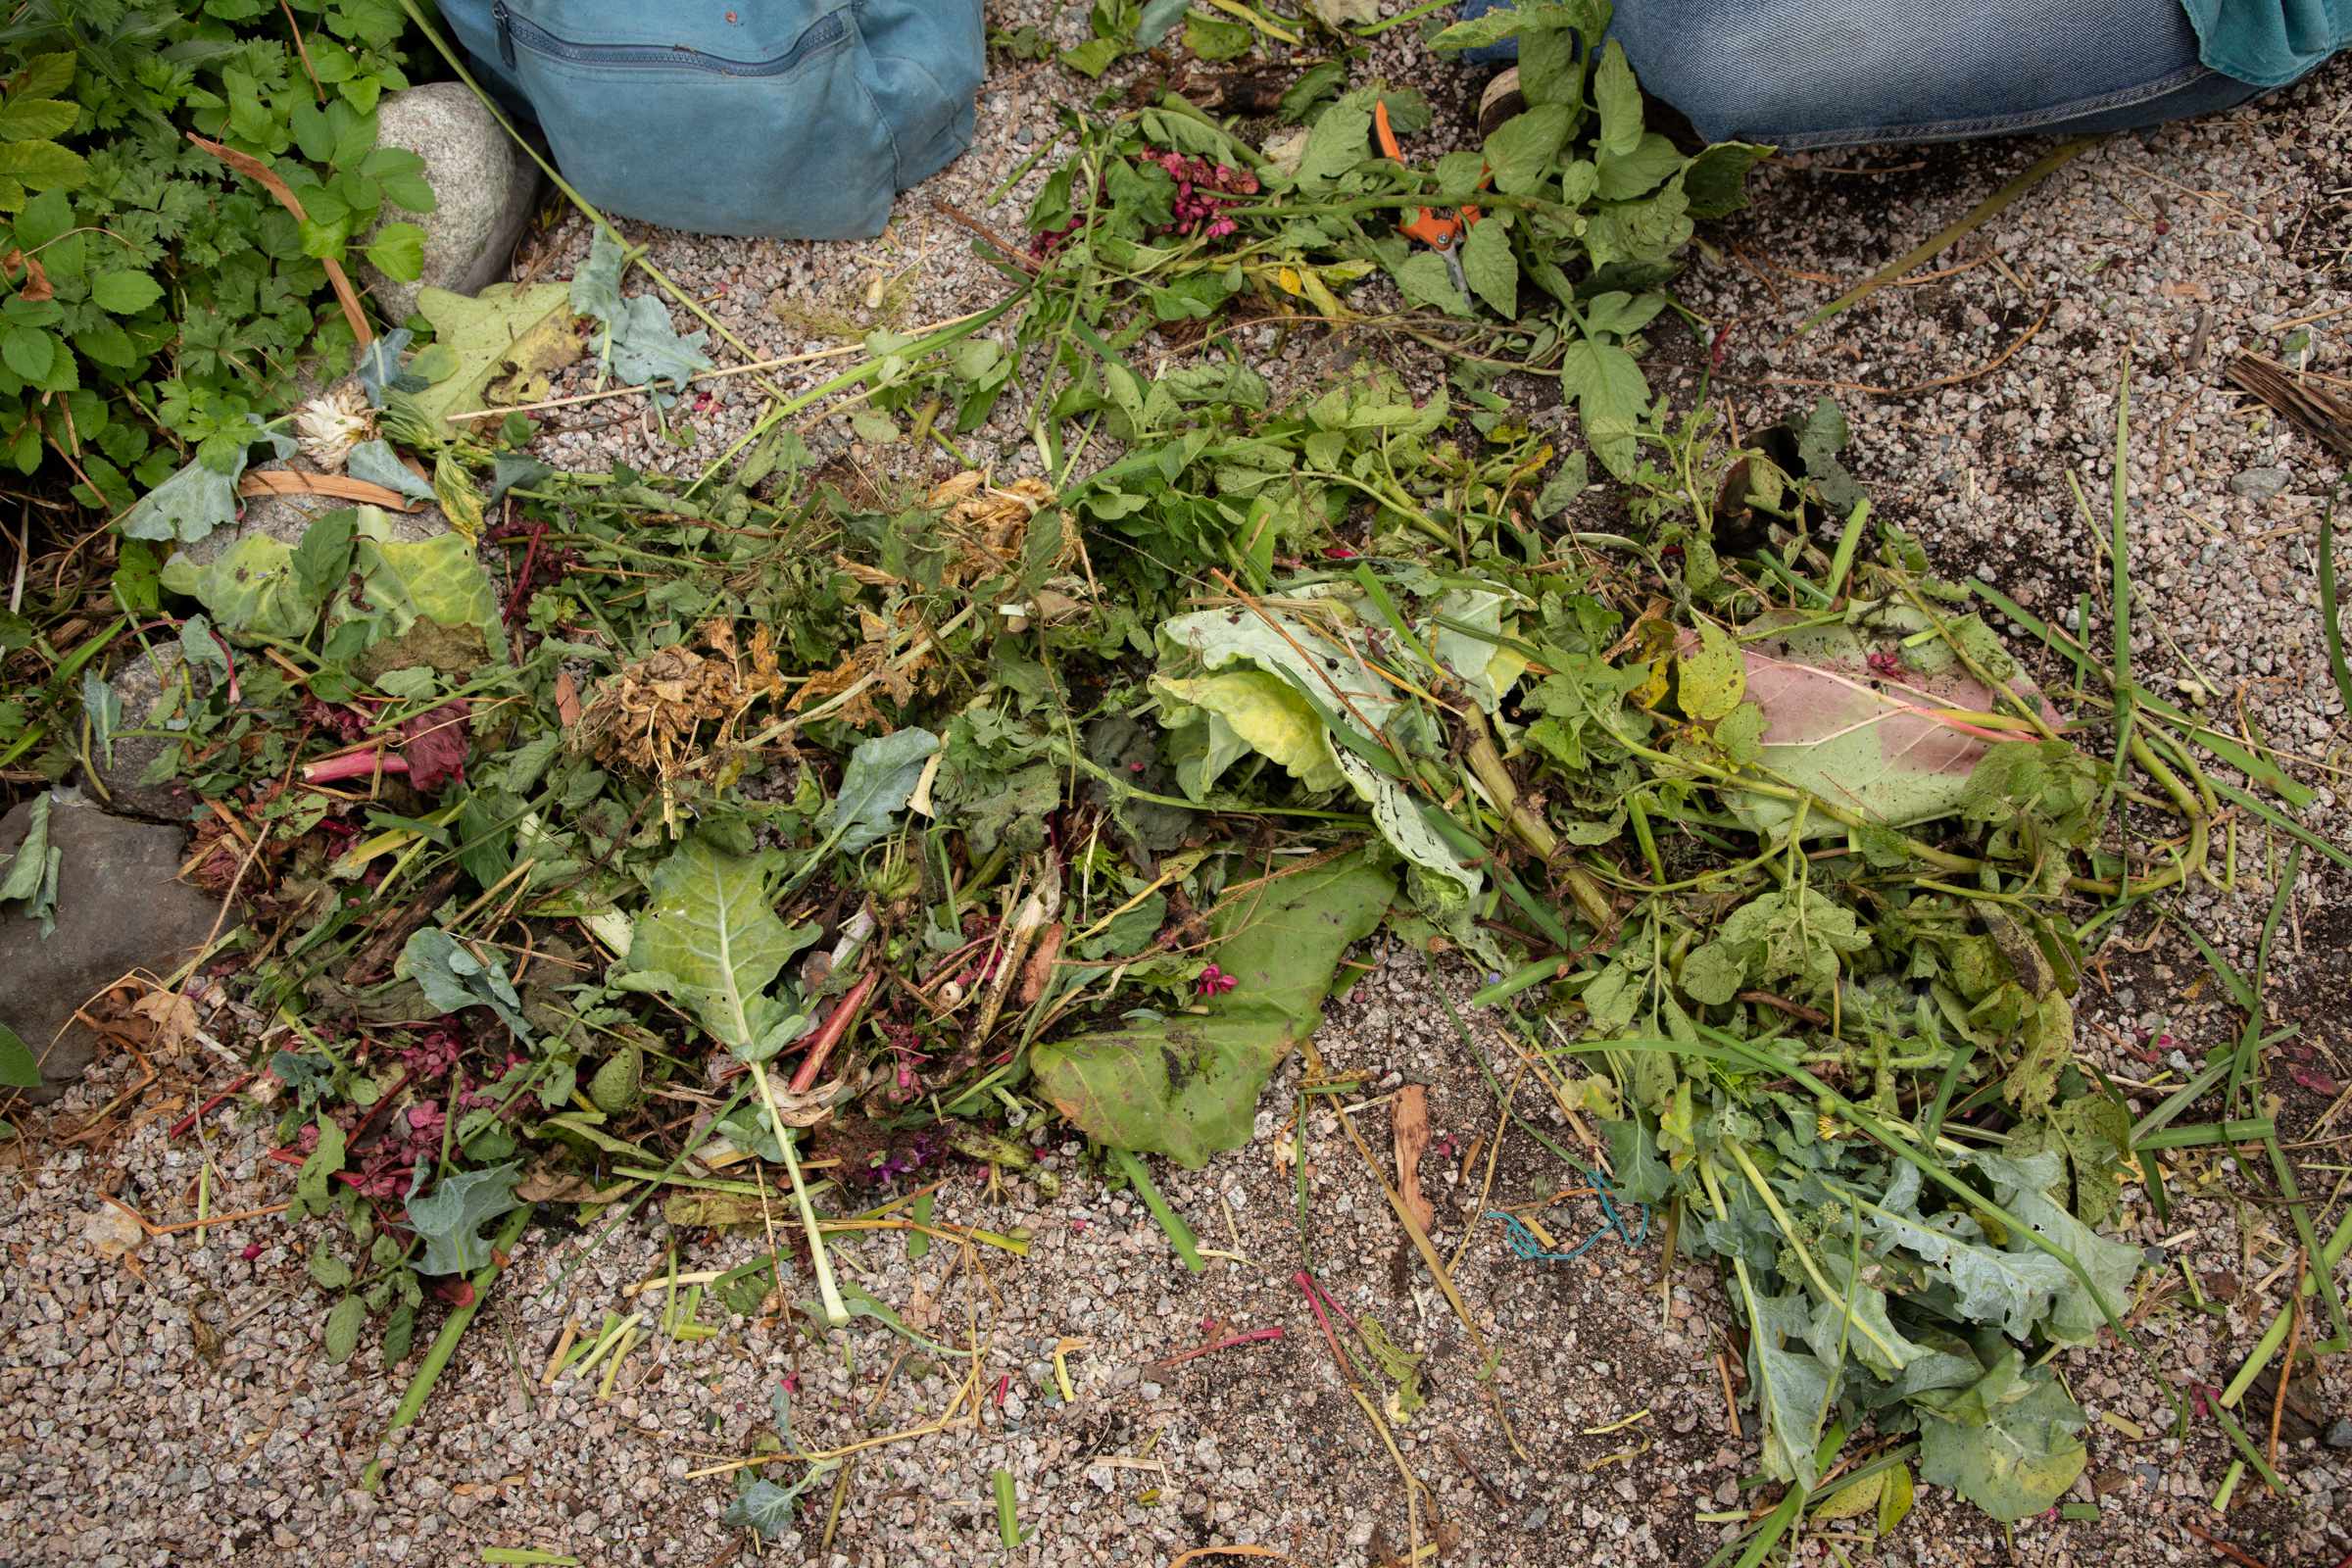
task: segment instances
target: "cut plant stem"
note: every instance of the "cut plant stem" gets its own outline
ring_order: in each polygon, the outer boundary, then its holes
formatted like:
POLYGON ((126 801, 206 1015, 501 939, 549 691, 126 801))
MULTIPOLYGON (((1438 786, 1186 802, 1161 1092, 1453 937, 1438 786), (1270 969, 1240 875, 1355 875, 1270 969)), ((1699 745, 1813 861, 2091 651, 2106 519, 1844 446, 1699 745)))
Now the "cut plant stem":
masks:
POLYGON ((527 1205, 514 1211, 501 1227, 492 1245, 492 1261, 472 1275, 472 1298, 451 1312, 378 1440, 378 1455, 370 1460, 361 1479, 362 1490, 372 1493, 381 1489, 383 1466, 380 1450, 383 1441, 416 1421, 462 1337, 504 1269, 507 1254, 530 1220, 531 1208, 527 1205))
POLYGON ((1173 1208, 1152 1183, 1141 1158, 1129 1150, 1112 1150, 1114 1160, 1129 1179, 1190 1272, 1199 1273, 1206 1268, 1199 1250, 1196 1236, 1189 1224, 1173 1208))
POLYGON ((755 1062, 748 1064, 770 1117, 772 1129, 778 1140, 809 1249, 821 1303, 829 1327, 845 1327, 851 1320, 832 1272, 821 1232, 798 1161, 792 1135, 780 1113, 763 1063, 755 1062))

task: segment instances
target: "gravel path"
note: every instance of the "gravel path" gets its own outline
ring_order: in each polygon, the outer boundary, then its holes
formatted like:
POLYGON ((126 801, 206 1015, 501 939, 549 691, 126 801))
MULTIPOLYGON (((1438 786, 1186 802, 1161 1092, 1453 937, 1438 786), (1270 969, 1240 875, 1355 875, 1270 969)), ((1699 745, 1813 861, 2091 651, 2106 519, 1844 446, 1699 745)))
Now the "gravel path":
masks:
MULTIPOLYGON (((931 1340, 980 1343, 978 1419, 860 1450, 839 1494, 820 1487, 807 1533, 764 1560, 815 1564, 1173 1564, 1200 1547, 1254 1542, 1317 1568, 1404 1559, 1416 1530, 1450 1564, 1698 1563, 1726 1537, 1753 1446, 1731 1430, 1716 1360, 1728 1315, 1710 1270, 1684 1268, 1661 1290, 1656 1250, 1604 1243, 1571 1265, 1520 1263, 1490 1225, 1471 1233, 1457 1279, 1498 1359, 1489 1376, 1327 1109, 1305 1128, 1311 1219, 1302 1238, 1277 1139, 1294 1066, 1265 1098, 1258 1143, 1162 1187, 1222 1255, 1188 1277, 1132 1196, 1106 1192, 1057 1134, 1040 1145, 1059 1191, 959 1174, 940 1196, 939 1219, 1030 1234, 1028 1256, 936 1249, 918 1261, 889 1234, 842 1248, 846 1271, 931 1340), (1409 1520, 1398 1471, 1345 1388, 1290 1276, 1305 1245, 1342 1304, 1424 1355, 1429 1407, 1400 1425, 1400 1457, 1425 1486, 1409 1520), (1000 1547, 991 1473, 1011 1471, 1027 1544, 1000 1547), (1284 1337, 1159 1366, 1218 1331, 1282 1326, 1284 1337)), ((1730 332, 1714 392, 1744 430, 1837 394, 1879 511, 1920 535, 1947 571, 1976 570, 2040 613, 2062 618, 2085 592, 2101 638, 2106 564, 2066 482, 2105 497, 2118 387, 2131 363, 2137 667, 2314 765, 2323 831, 2352 841, 2336 772, 2348 736, 2319 640, 2313 541, 2337 466, 2319 446, 2223 380, 2231 356, 2257 352, 2352 378, 2352 64, 2237 115, 2097 147, 1935 265, 1948 275, 1887 291, 1801 341, 1789 333, 1818 304, 1955 218, 2047 149, 2039 143, 1843 154, 1767 169, 1752 212, 1716 227, 1681 297, 1730 332)), ((594 1327, 634 1280, 742 1261, 756 1242, 632 1223, 589 1252, 582 1234, 532 1230, 374 1495, 357 1481, 415 1359, 388 1372, 372 1348, 330 1367, 302 1250, 319 1238, 270 1216, 148 1239, 125 1256, 116 1198, 160 1226, 192 1216, 199 1162, 211 1159, 214 1213, 281 1202, 289 1184, 251 1129, 217 1115, 202 1145, 165 1132, 222 1079, 218 1058, 177 1059, 84 1143, 74 1136, 138 1075, 111 1063, 39 1122, 1 1182, 0 1563, 466 1563, 488 1546, 538 1548, 601 1565, 752 1561, 748 1538, 719 1524, 729 1480, 689 1473, 755 1451, 789 1376, 799 1441, 830 1447, 935 1424, 972 1369, 867 1323, 816 1340, 783 1316, 724 1318, 713 1339, 640 1347, 605 1389, 540 1376, 566 1319, 594 1327)), ((2282 1221, 2239 1209, 2220 1166, 2182 1181, 2170 1227, 2130 1195, 2136 1236, 2164 1265, 2139 1316, 2161 1357, 2095 1350, 2064 1363, 2093 1421, 2081 1495, 2101 1518, 1998 1529, 1934 1494, 1888 1546, 1831 1541, 1854 1563, 2214 1562, 2190 1523, 2274 1568, 2328 1567, 2352 1548, 2352 1454, 2293 1436, 2281 1447, 2291 1494, 2209 1509, 2228 1452, 2205 1435, 2175 1443, 2156 1382, 2221 1384, 2284 1297, 2282 1221), (2219 1314, 2189 1308, 2184 1268, 2219 1314)), ((815 247, 648 234, 652 258, 762 357, 823 351, 878 323, 927 323, 994 298, 999 283, 939 201, 1009 234, 1049 157, 993 209, 987 198, 1054 130, 1054 104, 1083 90, 1052 67, 1012 67, 988 84, 974 151, 902 203, 892 234, 867 246, 815 247)), ((1335 1068, 1429 1087, 1434 1129, 1459 1152, 1493 1130, 1496 1109, 1409 954, 1383 952, 1319 1040, 1335 1068)), ((2149 1068, 2123 1049, 2142 1029, 2167 1029, 2190 1054, 2236 1028, 2184 937, 2137 919, 2082 1012, 2126 1084, 2149 1068)), ((2308 864, 2279 939, 2276 1007, 2339 1079, 2351 1065, 2352 883, 2308 864)), ((763 394, 739 376, 661 428, 634 398, 560 412, 539 451, 554 463, 699 470, 751 425, 763 394)), ((2182 908, 2233 959, 2249 958, 2279 850, 2249 824, 2238 835, 2234 891, 2199 888, 2182 908)), ((1432 1158, 1442 1249, 1462 1244, 1480 1174, 1432 1158)), ((526 249, 525 273, 563 277, 585 252, 584 226, 564 220, 526 249)), ((1464 87, 1390 34, 1387 69, 1425 81, 1444 114, 1464 87)), ((1532 1199, 1553 1173, 1514 1136, 1495 1194, 1532 1199)), ((1652 375, 1690 397, 1704 346, 1662 342, 1652 375)), ((2342 1201, 2345 1111, 2305 1177, 2342 1201)), ((2325 1362, 2314 1397, 2332 1421, 2352 1415, 2352 1369, 2325 1362)), ((810 438, 864 464, 891 461, 824 419, 810 438)), ((2286 1090, 2282 1127, 2302 1138, 2330 1111, 2286 1090)), ((1318 349, 1293 341, 1288 379, 1312 376, 1318 349)), ((1388 1144, 1383 1102, 1358 1113, 1372 1148, 1388 1144)), ((1046 23, 1074 42, 1084 13, 1064 7, 1046 23)), ((776 383, 797 392, 826 374, 818 361, 776 383)))

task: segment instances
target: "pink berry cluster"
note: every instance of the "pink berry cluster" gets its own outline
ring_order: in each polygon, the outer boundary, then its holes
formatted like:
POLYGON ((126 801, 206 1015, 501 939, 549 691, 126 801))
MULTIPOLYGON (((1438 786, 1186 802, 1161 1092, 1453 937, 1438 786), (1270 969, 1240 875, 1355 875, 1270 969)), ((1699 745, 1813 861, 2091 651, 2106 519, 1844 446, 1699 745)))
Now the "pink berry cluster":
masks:
POLYGON ((1258 194, 1260 187, 1256 175, 1171 151, 1146 154, 1143 161, 1158 165, 1178 183, 1173 207, 1173 221, 1158 231, 1189 236, 1197 232, 1214 240, 1237 232, 1238 222, 1222 214, 1219 203, 1258 194))
MULTIPOLYGON (((1139 155, 1140 163, 1158 167, 1176 182, 1177 190, 1172 205, 1172 220, 1154 230, 1154 234, 1220 239, 1239 231, 1237 221, 1223 214, 1220 203, 1258 195, 1262 186, 1255 174, 1174 150, 1150 150, 1139 155)), ((1060 227, 1038 232, 1029 243, 1032 256, 1046 257, 1082 224, 1083 217, 1075 216, 1060 227)), ((1098 201, 1107 201, 1107 183, 1098 189, 1098 201)))

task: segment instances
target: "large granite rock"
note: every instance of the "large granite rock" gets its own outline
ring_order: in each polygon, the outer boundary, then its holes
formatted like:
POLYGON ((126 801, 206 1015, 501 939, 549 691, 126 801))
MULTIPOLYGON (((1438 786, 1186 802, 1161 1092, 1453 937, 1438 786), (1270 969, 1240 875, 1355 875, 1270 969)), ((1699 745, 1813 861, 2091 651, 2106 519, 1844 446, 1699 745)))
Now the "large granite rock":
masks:
MULTIPOLYGON (((174 828, 113 816, 73 790, 52 791, 48 842, 61 852, 55 932, 48 936, 14 904, 0 909, 0 1020, 21 1037, 42 1062, 43 1086, 24 1095, 35 1103, 47 1102, 82 1074, 104 1045, 94 1033, 71 1019, 81 1005, 135 967, 160 975, 176 968, 204 942, 218 913, 218 902, 176 878, 185 836, 174 828)), ((15 852, 27 830, 30 801, 0 817, 0 854, 15 852)))
POLYGON ((420 215, 386 208, 385 220, 415 221, 425 233, 422 272, 415 282, 397 282, 364 263, 359 270, 385 319, 397 324, 413 313, 420 289, 430 285, 469 296, 503 276, 535 204, 540 172, 469 89, 460 82, 443 80, 384 96, 378 107, 378 145, 409 149, 421 157, 438 204, 433 212, 420 215))
POLYGON ((106 809, 119 813, 186 825, 196 801, 181 781, 144 782, 145 774, 172 743, 169 731, 183 726, 188 706, 211 693, 215 672, 202 664, 189 670, 176 644, 159 640, 150 651, 133 650, 113 675, 112 687, 121 707, 121 718, 110 756, 93 752, 90 766, 102 788, 106 809))

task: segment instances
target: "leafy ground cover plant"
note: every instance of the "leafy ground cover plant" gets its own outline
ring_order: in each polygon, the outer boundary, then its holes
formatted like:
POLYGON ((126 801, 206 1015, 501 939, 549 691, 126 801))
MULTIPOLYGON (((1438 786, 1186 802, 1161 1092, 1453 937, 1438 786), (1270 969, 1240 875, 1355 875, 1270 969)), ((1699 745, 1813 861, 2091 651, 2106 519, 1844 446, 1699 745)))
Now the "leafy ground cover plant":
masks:
MULTIPOLYGON (((1402 136, 1429 124, 1430 111, 1418 92, 1372 83, 1350 86, 1344 62, 1307 72, 1282 101, 1277 117, 1293 127, 1254 147, 1176 94, 1107 120, 1070 110, 1078 151, 1048 179, 1027 212, 1027 254, 999 261, 1031 288, 1017 337, 1024 351, 1042 351, 1049 374, 1028 417, 1059 466, 1062 423, 1115 410, 1108 431, 1124 440, 1145 389, 1121 360, 1151 333, 1200 337, 1235 309, 1360 326, 1367 318, 1489 366, 1551 377, 1576 408, 1594 457, 1611 475, 1630 477, 1653 397, 1637 361, 1696 221, 1737 211, 1747 172, 1767 149, 1732 142, 1689 156, 1644 123, 1642 96, 1621 49, 1603 42, 1608 6, 1535 4, 1446 28, 1437 46, 1459 49, 1518 36, 1526 106, 1475 149, 1446 154, 1424 169, 1382 157, 1373 143, 1376 108, 1402 136), (1477 212, 1452 261, 1398 229, 1421 207, 1477 212), (1376 272, 1392 280, 1408 309, 1378 313, 1350 304, 1353 287, 1376 272)), ((1004 380, 959 399, 958 427, 986 418, 1004 380)))
MULTIPOLYGON (((1592 528, 1592 463, 1534 436, 1475 353, 1429 398, 1371 362, 1287 405, 1234 359, 1143 377, 1126 360, 1168 290, 1225 310, 1254 268, 1385 268, 1382 250, 1262 253, 1289 224, 1420 201, 1428 180, 1329 140, 1329 190, 1300 198, 1298 171, 1251 175, 1119 129, 1096 143, 1020 286, 995 307, 837 376, 892 416, 998 395, 1017 355, 982 334, 1010 318, 1060 374, 1035 404, 1044 449, 1066 420, 1123 449, 1085 477, 998 483, 973 470, 901 493, 808 453, 776 413, 699 478, 553 471, 441 417, 541 351, 640 356, 681 381, 701 356, 601 243, 579 279, 500 298, 419 356, 389 339, 362 365, 379 440, 409 449, 461 532, 412 543, 369 508, 323 516, 296 543, 250 538, 211 566, 167 562, 147 588, 184 660, 160 767, 212 804, 198 875, 244 898, 278 1134, 302 1208, 343 1227, 311 1250, 337 1356, 377 1320, 396 1358, 433 1294, 465 1299, 535 1201, 603 1223, 651 1201, 676 1224, 761 1223, 781 1166, 822 1322, 906 1327, 859 1287, 838 1217, 955 1154, 1024 1169, 1023 1130, 1054 1114, 1087 1134, 1195 1265, 1200 1252, 1140 1156, 1199 1164, 1247 1141, 1271 1069, 1310 1038, 1348 943, 1379 927, 1476 966, 1543 1093, 1607 1129, 1581 1156, 1530 1129, 1675 1245, 1720 1260, 1744 1342, 1762 1469, 1783 1499, 1747 1540, 1754 1562, 1804 1513, 1901 1518, 1917 1476, 2013 1521, 2046 1508, 2082 1469, 2081 1416, 2048 1359, 2123 1323, 2139 1255, 2103 1235, 2131 1179, 2162 1203, 2160 1152, 2257 1124, 2172 1125, 2215 1088, 2233 1117, 2265 1027, 2254 980, 2247 1030, 2161 1111, 2138 1119, 2076 1054, 2073 998, 2085 950, 2122 911, 2211 873, 2215 757, 2290 811, 2311 798, 2277 762, 2200 725, 1981 584, 1945 582, 1844 474, 1835 409, 1749 445, 1699 413, 1587 422, 1615 525, 1592 528), (1978 612, 1991 603, 2036 634, 2072 681, 2043 692, 1978 612), (2078 746, 2079 711, 2120 715, 2113 747, 2078 746), (1166 254, 1239 240, 1250 253, 1191 270, 1166 254), (1843 1449, 1866 1427, 1889 1439, 1857 1463, 1843 1449)), ((1644 285, 1588 253, 1540 324, 1485 328, 1563 367, 1639 333, 1644 285)), ((773 1534, 819 1470, 747 1483, 731 1517, 773 1534)), ((796 1264, 785 1252, 710 1282, 730 1310, 758 1310, 796 1264)), ((626 1353, 639 1325, 617 1319, 573 1351, 584 1366, 626 1353)), ((1476 1347, 1472 1317, 1401 1201, 1397 1213, 1476 1347)), ((394 453, 339 441, 346 463, 400 483, 394 453)), ((1413 1371, 1364 1338, 1404 1417, 1413 1371)), ((2231 801, 2339 858, 2264 799, 2231 801)), ((5 887, 36 904, 42 867, 7 867, 5 887)), ((2307 1239, 2311 1214, 2280 1161, 2282 1201, 2307 1239)))
POLYGON ((377 145, 375 111, 382 92, 406 86, 403 12, 387 0, 297 0, 284 7, 229 0, 194 7, 149 0, 34 0, 0 27, 11 75, 0 87, 0 456, 27 476, 53 466, 83 506, 118 513, 194 455, 223 473, 250 436, 249 419, 277 413, 305 354, 347 362, 355 343, 349 319, 330 302, 325 263, 364 254, 390 277, 416 277, 423 232, 394 212, 428 213, 435 203, 416 154, 377 145), (303 218, 190 139, 193 133, 262 162, 291 188, 303 218))

